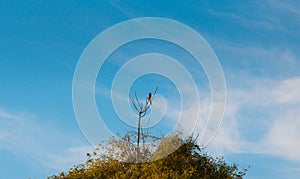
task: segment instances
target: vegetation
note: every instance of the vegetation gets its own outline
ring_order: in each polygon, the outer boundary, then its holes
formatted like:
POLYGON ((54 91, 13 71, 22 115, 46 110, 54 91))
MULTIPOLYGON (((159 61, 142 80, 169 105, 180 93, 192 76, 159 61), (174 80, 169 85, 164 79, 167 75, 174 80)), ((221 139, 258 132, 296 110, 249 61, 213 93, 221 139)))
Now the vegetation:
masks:
POLYGON ((63 179, 84 178, 88 179, 117 178, 160 178, 193 178, 197 179, 202 178, 208 179, 210 178, 217 179, 215 178, 223 179, 242 178, 246 173, 247 169, 240 170, 236 164, 230 165, 227 164, 222 157, 218 158, 214 158, 208 155, 201 150, 194 140, 190 137, 184 140, 180 139, 179 134, 174 134, 161 140, 160 144, 156 149, 154 153, 147 155, 143 152, 144 162, 140 163, 135 162, 134 148, 122 138, 119 139, 113 138, 108 142, 108 145, 102 146, 93 152, 93 154, 87 154, 87 159, 86 163, 77 166, 64 173, 61 173, 57 176, 53 176, 49 178, 56 179, 60 178, 63 179), (170 152, 164 149, 167 149, 175 143, 183 143, 176 151, 164 157, 159 157, 164 155, 164 152, 170 152), (118 160, 120 156, 123 160, 118 160))
POLYGON ((83 164, 78 165, 65 172, 61 173, 57 176, 51 176, 50 179, 105 179, 130 178, 134 179, 139 178, 155 178, 159 179, 170 178, 193 178, 197 179, 201 178, 206 179, 238 179, 243 177, 246 173, 247 169, 240 171, 236 164, 228 165, 222 157, 218 158, 213 158, 202 151, 192 136, 182 140, 182 131, 178 130, 167 137, 161 138, 148 134, 148 130, 143 130, 143 126, 141 126, 141 121, 146 115, 152 104, 157 88, 156 86, 154 93, 149 93, 145 101, 145 104, 141 103, 136 94, 133 96, 129 95, 132 104, 138 115, 138 124, 137 131, 130 131, 123 137, 118 136, 118 138, 112 137, 106 144, 101 145, 91 154, 87 153, 87 161, 83 164))

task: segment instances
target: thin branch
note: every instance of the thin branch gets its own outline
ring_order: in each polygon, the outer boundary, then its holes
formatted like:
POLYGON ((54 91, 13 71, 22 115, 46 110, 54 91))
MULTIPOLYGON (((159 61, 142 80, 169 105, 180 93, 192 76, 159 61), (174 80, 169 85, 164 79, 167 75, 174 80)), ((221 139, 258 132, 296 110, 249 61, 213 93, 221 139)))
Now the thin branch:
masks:
POLYGON ((153 99, 158 89, 158 86, 156 86, 156 88, 153 94, 153 98, 151 99, 153 99))
POLYGON ((142 107, 141 103, 140 103, 138 98, 136 92, 134 93, 136 101, 138 104, 140 108, 141 110, 142 108, 142 107))
POLYGON ((148 135, 143 135, 143 137, 150 138, 158 140, 162 139, 162 137, 158 137, 151 135, 150 135, 146 134, 148 135))
POLYGON ((146 113, 146 110, 145 110, 141 112, 141 118, 145 117, 146 113))
POLYGON ((145 107, 148 105, 149 101, 148 97, 147 96, 145 103, 145 107))
POLYGON ((136 149, 136 147, 130 140, 130 139, 129 135, 125 135, 122 139, 130 144, 136 149), (127 137, 127 141, 126 139, 127 137))
POLYGON ((135 103, 130 94, 128 94, 132 104, 137 112, 139 112, 139 111, 135 103))
MULTIPOLYGON (((138 98, 136 92, 134 92, 134 97, 132 97, 129 93, 129 97, 131 101, 131 102, 135 109, 138 113, 138 124, 137 141, 136 154, 136 160, 138 163, 140 156, 140 150, 139 146, 140 142, 140 139, 142 139, 143 144, 145 143, 148 137, 151 137, 153 141, 153 139, 160 139, 160 138, 153 136, 149 136, 147 130, 146 135, 143 131, 143 128, 140 124, 141 118, 145 117, 147 113, 147 111, 150 107, 152 105, 152 101, 155 96, 158 89, 158 86, 156 86, 156 88, 153 94, 149 93, 147 99, 146 97, 145 106, 143 104, 138 98), (142 134, 140 133, 141 131, 142 133, 142 134), (141 136, 142 138, 140 138, 141 136)), ((146 124, 147 125, 149 124, 150 118, 149 118, 146 124)), ((128 141, 132 146, 132 144, 129 139, 129 135, 128 137, 128 141)))

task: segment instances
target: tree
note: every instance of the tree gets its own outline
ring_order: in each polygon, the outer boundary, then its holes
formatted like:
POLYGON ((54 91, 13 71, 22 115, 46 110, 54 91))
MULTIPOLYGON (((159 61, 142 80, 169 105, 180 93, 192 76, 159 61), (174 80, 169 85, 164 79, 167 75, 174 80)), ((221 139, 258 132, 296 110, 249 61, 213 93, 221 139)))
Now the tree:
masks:
POLYGON ((135 92, 134 98, 129 95, 132 104, 138 115, 138 123, 137 132, 133 131, 127 132, 125 136, 111 137, 109 141, 104 144, 100 144, 92 154, 87 153, 87 161, 83 164, 75 166, 68 171, 48 177, 54 179, 67 179, 84 178, 88 179, 117 178, 177 178, 201 178, 238 179, 243 177, 246 173, 247 169, 240 170, 236 164, 229 165, 224 161, 223 157, 215 158, 208 155, 200 149, 196 142, 197 138, 189 137, 183 139, 181 130, 180 129, 166 137, 158 137, 149 135, 147 130, 142 132, 141 120, 146 114, 151 105, 157 90, 157 86, 154 93, 149 93, 144 104, 141 103, 135 92))
POLYGON ((118 157, 127 152, 129 146, 124 145, 124 139, 122 138, 117 139, 113 137, 105 146, 102 145, 91 154, 87 154, 87 160, 85 164, 81 164, 72 168, 68 171, 64 173, 61 173, 57 176, 49 177, 53 179, 85 178, 89 179, 102 178, 198 178, 214 178, 225 179, 242 178, 246 173, 247 169, 240 170, 236 164, 230 165, 227 164, 222 157, 214 158, 208 155, 201 150, 192 137, 188 137, 187 139, 183 140, 178 133, 163 138, 158 148, 150 157, 158 157, 160 159, 148 161, 150 162, 139 163, 117 160, 118 157), (166 157, 160 158, 159 157, 164 151, 164 148, 169 148, 165 146, 172 145, 174 142, 183 143, 177 150, 166 157))
MULTIPOLYGON (((136 92, 135 93, 133 98, 129 93, 129 97, 134 108, 138 115, 137 135, 137 140, 136 155, 136 159, 135 161, 136 163, 144 161, 142 160, 144 159, 140 157, 140 143, 141 137, 143 140, 143 145, 149 136, 148 135, 148 134, 141 133, 141 119, 146 116, 147 112, 152 104, 152 99, 153 101, 154 97, 156 94, 158 88, 157 86, 152 96, 152 93, 148 93, 148 95, 145 101, 145 104, 142 103, 138 98, 136 92)), ((128 135, 127 136, 126 135, 128 144, 132 144, 128 135)), ((152 138, 154 138, 153 136, 152 138)), ((132 146, 134 146, 133 144, 132 146)))

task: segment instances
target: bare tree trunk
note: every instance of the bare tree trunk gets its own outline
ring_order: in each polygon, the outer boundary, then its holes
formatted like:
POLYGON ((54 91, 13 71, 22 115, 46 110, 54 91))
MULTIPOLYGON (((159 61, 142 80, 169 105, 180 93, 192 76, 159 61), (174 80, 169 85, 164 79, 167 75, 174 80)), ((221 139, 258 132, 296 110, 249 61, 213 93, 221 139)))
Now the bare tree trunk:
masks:
POLYGON ((133 98, 129 93, 129 97, 134 108, 138 113, 138 137, 137 141, 136 162, 137 164, 140 160, 140 146, 141 130, 141 126, 140 122, 141 118, 145 117, 146 114, 148 109, 149 109, 152 104, 152 101, 157 91, 158 87, 157 86, 152 96, 152 93, 148 93, 148 97, 146 99, 145 105, 142 104, 139 100, 135 92, 134 95, 135 98, 133 98))
POLYGON ((140 142, 140 126, 141 112, 139 112, 138 119, 138 134, 137 145, 136 162, 137 164, 139 162, 140 154, 139 144, 140 142))

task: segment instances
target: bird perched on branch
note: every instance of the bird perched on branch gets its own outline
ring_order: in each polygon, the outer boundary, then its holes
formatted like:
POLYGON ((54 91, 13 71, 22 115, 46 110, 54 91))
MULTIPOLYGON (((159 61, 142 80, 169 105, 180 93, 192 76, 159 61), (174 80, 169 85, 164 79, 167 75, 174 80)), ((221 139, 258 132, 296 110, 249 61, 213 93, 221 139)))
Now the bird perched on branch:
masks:
POLYGON ((152 101, 151 97, 152 99, 152 94, 150 93, 148 93, 148 97, 147 98, 150 103, 150 105, 152 105, 152 101))

